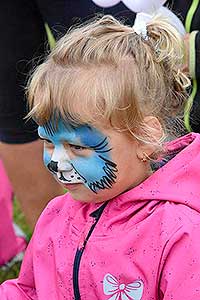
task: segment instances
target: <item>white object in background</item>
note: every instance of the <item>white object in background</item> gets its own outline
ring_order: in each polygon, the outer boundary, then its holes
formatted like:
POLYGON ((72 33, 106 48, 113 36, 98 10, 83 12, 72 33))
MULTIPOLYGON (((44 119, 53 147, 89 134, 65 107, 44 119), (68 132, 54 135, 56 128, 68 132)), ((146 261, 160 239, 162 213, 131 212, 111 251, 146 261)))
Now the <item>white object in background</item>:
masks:
MULTIPOLYGON (((140 12, 151 13, 151 12, 156 10, 163 5, 166 1, 167 0, 122 0, 121 2, 123 2, 128 8, 136 13, 140 12)), ((93 0, 94 3, 102 7, 110 7, 115 5, 119 3, 120 1, 121 0, 93 0)))
POLYGON ((156 14, 159 15, 166 17, 166 18, 170 24, 176 28, 176 29, 180 34, 180 35, 184 36, 186 32, 186 31, 183 24, 179 18, 169 9, 166 7, 160 7, 158 11, 157 10, 156 14))
MULTIPOLYGON (((142 35, 145 39, 147 35, 147 28, 146 30, 147 25, 155 15, 158 15, 166 17, 166 18, 170 24, 174 26, 179 32, 182 37, 186 33, 185 29, 180 19, 170 10, 166 7, 162 6, 166 1, 167 0, 122 0, 121 2, 122 2, 131 10, 136 13, 137 13, 134 25, 134 29, 138 34, 142 34, 142 35)), ((117 0, 93 0, 94 3, 102 7, 110 7, 116 5, 121 1, 117 0)))
POLYGON ((181 36, 184 36, 186 32, 184 27, 182 23, 178 17, 171 11, 167 8, 165 7, 161 7, 155 11, 151 14, 149 14, 142 12, 137 13, 136 16, 133 28, 137 34, 141 34, 145 39, 147 36, 147 25, 154 17, 155 16, 160 16, 164 18, 173 26, 174 26, 181 36))
MULTIPOLYGON (((166 1, 167 0, 122 0, 123 3, 131 10, 136 13, 140 13, 141 12, 149 14, 151 14, 153 13, 161 7, 166 1)), ((101 2, 100 0, 99 2, 101 2)))
POLYGON ((121 1, 119 0, 93 0, 94 3, 99 6, 104 7, 110 7, 115 5, 119 3, 121 1))

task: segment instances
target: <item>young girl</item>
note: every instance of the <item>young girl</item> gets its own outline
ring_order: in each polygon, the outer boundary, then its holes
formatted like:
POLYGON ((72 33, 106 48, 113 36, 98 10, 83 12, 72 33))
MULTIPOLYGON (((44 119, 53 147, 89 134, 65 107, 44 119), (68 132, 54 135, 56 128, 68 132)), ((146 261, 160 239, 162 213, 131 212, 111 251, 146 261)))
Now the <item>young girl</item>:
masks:
POLYGON ((182 58, 179 38, 175 30, 167 22, 157 19, 150 21, 148 25, 139 32, 120 23, 109 15, 99 20, 72 31, 59 41, 56 47, 44 63, 37 68, 30 82, 29 91, 29 99, 32 110, 30 114, 39 123, 39 135, 44 141, 44 161, 47 167, 59 181, 68 189, 68 193, 53 200, 44 211, 39 220, 25 256, 19 278, 15 280, 5 282, 0 289, 0 300, 48 300, 132 300, 179 300, 200 299, 200 246, 199 242, 200 230, 200 187, 199 183, 200 139, 199 134, 190 134, 168 143, 164 148, 163 141, 167 137, 169 119, 182 110, 188 81, 179 70, 182 58))

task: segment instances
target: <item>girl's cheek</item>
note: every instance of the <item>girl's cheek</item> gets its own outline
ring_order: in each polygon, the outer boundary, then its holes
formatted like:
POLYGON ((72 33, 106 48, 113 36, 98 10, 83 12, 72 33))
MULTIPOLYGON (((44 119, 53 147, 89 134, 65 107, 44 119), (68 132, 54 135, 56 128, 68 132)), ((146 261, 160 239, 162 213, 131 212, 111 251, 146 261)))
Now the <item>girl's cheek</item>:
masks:
POLYGON ((102 166, 98 159, 95 159, 94 155, 89 157, 79 157, 73 160, 72 159, 72 163, 75 168, 79 173, 82 176, 88 181, 94 180, 98 180, 99 178, 99 171, 101 174, 102 170, 102 166))
POLYGON ((44 146, 44 151, 51 157, 52 157, 54 150, 54 145, 49 145, 51 146, 45 145, 44 146))

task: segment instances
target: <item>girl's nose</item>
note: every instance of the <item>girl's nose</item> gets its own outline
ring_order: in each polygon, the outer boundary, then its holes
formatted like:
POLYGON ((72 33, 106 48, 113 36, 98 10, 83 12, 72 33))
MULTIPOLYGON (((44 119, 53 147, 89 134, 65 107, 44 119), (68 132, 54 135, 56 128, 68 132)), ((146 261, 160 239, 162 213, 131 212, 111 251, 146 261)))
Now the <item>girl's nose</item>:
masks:
POLYGON ((61 145, 58 146, 60 147, 55 147, 53 154, 51 158, 51 160, 49 164, 49 169, 50 169, 54 172, 64 172, 71 171, 73 168, 70 162, 70 158, 68 154, 66 149, 61 145))
POLYGON ((58 171, 63 172, 68 172, 72 170, 73 168, 71 164, 68 160, 60 160, 62 161, 58 161, 58 163, 57 167, 58 171))

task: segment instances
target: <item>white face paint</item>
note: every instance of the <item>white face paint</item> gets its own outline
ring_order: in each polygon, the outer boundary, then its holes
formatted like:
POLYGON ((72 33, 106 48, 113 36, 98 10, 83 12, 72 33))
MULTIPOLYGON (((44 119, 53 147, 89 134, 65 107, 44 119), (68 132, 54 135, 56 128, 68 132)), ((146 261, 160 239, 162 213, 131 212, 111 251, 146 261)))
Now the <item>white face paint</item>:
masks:
POLYGON ((70 184, 79 183, 84 183, 84 179, 80 177, 80 176, 74 168, 70 162, 70 158, 66 150, 62 144, 58 145, 60 146, 55 147, 55 149, 51 158, 51 163, 50 161, 49 167, 54 174, 55 172, 55 178, 62 183, 72 183, 70 184))

